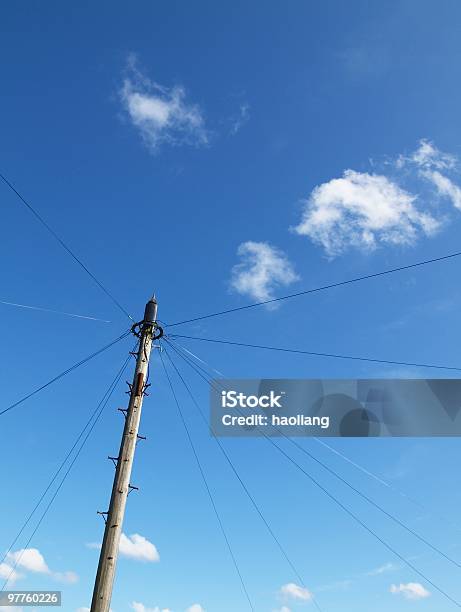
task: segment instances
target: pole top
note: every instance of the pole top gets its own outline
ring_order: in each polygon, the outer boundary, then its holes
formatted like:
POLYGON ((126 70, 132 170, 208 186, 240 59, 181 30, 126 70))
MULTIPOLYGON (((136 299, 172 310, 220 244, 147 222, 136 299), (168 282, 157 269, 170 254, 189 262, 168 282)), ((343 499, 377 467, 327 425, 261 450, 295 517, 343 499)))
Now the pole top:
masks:
POLYGON ((157 301, 154 293, 154 295, 151 298, 146 304, 144 318, 144 323, 149 323, 151 324, 156 322, 157 316, 157 301))

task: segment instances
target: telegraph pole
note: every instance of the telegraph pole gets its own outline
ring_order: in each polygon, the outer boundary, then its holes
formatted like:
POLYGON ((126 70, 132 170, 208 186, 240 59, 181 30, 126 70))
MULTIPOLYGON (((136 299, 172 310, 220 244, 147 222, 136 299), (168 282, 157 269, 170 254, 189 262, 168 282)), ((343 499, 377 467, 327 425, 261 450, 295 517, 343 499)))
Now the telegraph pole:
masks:
POLYGON ((148 367, 153 340, 159 338, 163 333, 162 329, 157 325, 157 302, 154 296, 146 305, 143 321, 133 326, 133 333, 139 337, 139 347, 136 357, 136 365, 132 384, 130 388, 130 398, 128 408, 125 412, 125 424, 118 457, 116 459, 116 469, 108 512, 91 605, 91 612, 109 612, 123 523, 127 498, 132 487, 130 480, 137 441, 143 400, 147 383, 148 367))

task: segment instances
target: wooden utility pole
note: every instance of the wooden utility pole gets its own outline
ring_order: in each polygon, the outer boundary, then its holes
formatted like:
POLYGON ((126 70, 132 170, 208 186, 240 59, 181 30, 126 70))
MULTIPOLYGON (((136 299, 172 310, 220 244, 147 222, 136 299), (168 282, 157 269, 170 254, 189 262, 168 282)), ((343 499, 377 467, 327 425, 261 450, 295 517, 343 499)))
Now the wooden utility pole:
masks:
POLYGON ((116 469, 101 551, 99 561, 91 605, 91 612, 109 612, 124 517, 127 497, 132 487, 130 481, 140 422, 143 399, 146 387, 149 361, 153 340, 161 336, 162 331, 157 324, 157 302, 154 296, 146 305, 143 321, 133 327, 133 332, 139 336, 139 347, 136 358, 136 366, 132 384, 130 388, 130 398, 128 408, 125 412, 125 424, 119 454, 116 460, 116 469))

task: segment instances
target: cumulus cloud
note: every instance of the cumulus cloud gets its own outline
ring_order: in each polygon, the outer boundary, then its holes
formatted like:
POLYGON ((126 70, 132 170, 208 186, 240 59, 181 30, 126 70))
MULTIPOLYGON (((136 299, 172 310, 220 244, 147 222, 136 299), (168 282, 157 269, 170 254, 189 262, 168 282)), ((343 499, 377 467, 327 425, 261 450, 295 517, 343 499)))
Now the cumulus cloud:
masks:
POLYGON ((23 576, 15 570, 12 566, 4 562, 0 563, 0 579, 8 580, 9 584, 13 584, 23 576))
POLYGON ((120 541, 120 554, 127 557, 138 560, 150 562, 158 562, 160 559, 156 546, 144 537, 138 534, 134 534, 127 536, 122 533, 120 541))
POLYGON ((161 608, 157 606, 153 608, 147 607, 142 603, 133 601, 131 605, 131 609, 135 612, 171 612, 171 610, 166 608, 161 608))
POLYGON ((51 572, 43 556, 38 549, 32 548, 27 549, 22 549, 8 553, 7 558, 9 560, 14 564, 26 570, 36 573, 50 574, 51 572))
POLYGON ((203 114, 199 106, 191 103, 187 100, 185 89, 181 86, 167 88, 145 77, 137 68, 135 60, 132 56, 129 60, 127 73, 120 91, 120 99, 127 114, 132 123, 139 131, 144 141, 151 150, 155 151, 163 144, 177 145, 181 144, 204 145, 208 143, 208 138, 203 114))
POLYGON ((243 295, 247 295, 253 299, 260 301, 271 300, 274 296, 274 289, 280 286, 288 286, 299 279, 286 255, 279 249, 265 242, 257 242, 249 241, 241 244, 238 248, 237 254, 241 258, 241 262, 233 267, 232 271, 231 284, 232 289, 243 295))
MULTIPOLYGON (((71 584, 76 583, 79 579, 77 574, 71 571, 61 572, 55 572, 50 569, 43 556, 37 548, 29 548, 10 552, 7 556, 7 564, 0 564, 0 576, 5 572, 5 568, 1 569, 3 565, 8 569, 9 565, 34 573, 45 574, 60 582, 71 584)), ((17 580, 20 576, 14 570, 10 582, 17 580)))
POLYGON ((411 583, 397 585, 393 584, 390 587, 390 592, 393 594, 401 594, 404 598, 412 600, 418 600, 428 598, 431 594, 424 586, 419 583, 411 583))
MULTIPOLYGON (((123 533, 121 534, 119 550, 120 555, 141 561, 152 562, 158 562, 160 558, 158 551, 155 545, 142 535, 138 534, 127 535, 123 533)), ((101 549, 101 543, 95 542, 85 544, 89 549, 101 549)))
POLYGON ((199 604, 193 604, 193 605, 188 608, 187 608, 186 612, 205 612, 204 608, 199 604))
POLYGON ((433 234, 440 228, 440 222, 429 213, 419 210, 415 203, 416 196, 403 189, 384 175, 372 174, 346 170, 341 178, 335 178, 314 188, 309 197, 305 202, 301 222, 293 229, 297 234, 306 236, 323 247, 329 256, 334 257, 351 247, 373 251, 380 244, 409 245, 414 243, 420 234, 429 235, 433 234))
POLYGON ((294 583, 287 583, 281 587, 280 591, 281 595, 294 600, 301 601, 309 601, 312 599, 312 595, 308 589, 298 585, 294 583))

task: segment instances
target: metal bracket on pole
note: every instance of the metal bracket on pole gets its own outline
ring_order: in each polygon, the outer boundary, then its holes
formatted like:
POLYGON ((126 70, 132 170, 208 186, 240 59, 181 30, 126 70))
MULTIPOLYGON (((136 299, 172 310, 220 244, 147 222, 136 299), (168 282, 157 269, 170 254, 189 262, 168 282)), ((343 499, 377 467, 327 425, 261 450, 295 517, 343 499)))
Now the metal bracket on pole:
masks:
POLYGON ((139 488, 130 484, 128 486, 129 488, 128 495, 134 490, 139 491, 139 488))
POLYGON ((112 461, 114 465, 114 467, 117 467, 117 464, 119 460, 119 457, 116 457, 108 456, 108 459, 112 461))
POLYGON ((108 514, 107 510, 106 512, 97 511, 97 514, 102 516, 102 517, 104 521, 106 525, 107 523, 107 518, 108 514))
POLYGON ((118 412, 119 410, 124 416, 126 420, 127 417, 127 413, 128 413, 127 409, 122 408, 118 408, 118 412))

